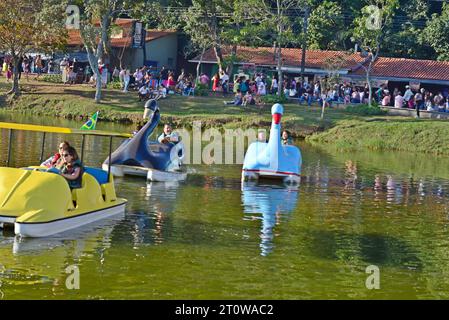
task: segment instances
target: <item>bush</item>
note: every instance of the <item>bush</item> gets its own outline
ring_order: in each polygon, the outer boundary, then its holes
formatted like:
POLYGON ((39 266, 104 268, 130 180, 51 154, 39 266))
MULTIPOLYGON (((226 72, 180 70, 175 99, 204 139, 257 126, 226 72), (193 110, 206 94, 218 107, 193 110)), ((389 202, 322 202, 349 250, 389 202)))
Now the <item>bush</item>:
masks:
POLYGON ((55 83, 62 83, 62 75, 60 74, 44 74, 40 79, 42 80, 40 81, 55 83))
POLYGON ((111 81, 113 82, 109 82, 107 86, 108 88, 117 89, 121 90, 122 88, 120 81, 111 81))
POLYGON ((209 92, 209 87, 208 89, 207 85, 203 84, 197 82, 195 88, 195 96, 208 96, 209 92))
POLYGON ((364 104, 360 104, 362 105, 352 105, 348 106, 345 108, 345 112, 353 114, 368 116, 373 115, 383 115, 387 114, 387 111, 381 109, 377 106, 371 106, 364 104))
POLYGON ((287 99, 283 93, 281 96, 275 95, 266 95, 261 97, 261 100, 266 103, 268 104, 281 103, 286 103, 287 101, 287 99))

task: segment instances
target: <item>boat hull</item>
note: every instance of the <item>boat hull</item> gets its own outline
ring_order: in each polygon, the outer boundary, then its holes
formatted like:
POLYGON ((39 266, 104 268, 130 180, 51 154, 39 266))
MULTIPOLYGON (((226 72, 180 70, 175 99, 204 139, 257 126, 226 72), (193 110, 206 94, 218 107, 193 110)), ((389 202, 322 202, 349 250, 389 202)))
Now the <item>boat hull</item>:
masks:
POLYGON ((300 184, 300 175, 295 173, 289 172, 284 172, 264 170, 250 169, 242 169, 242 181, 247 181, 263 179, 269 179, 280 180, 288 184, 300 184))
POLYGON ((124 214, 127 201, 123 199, 117 199, 120 203, 120 204, 102 209, 77 215, 72 217, 64 218, 52 221, 39 223, 40 222, 35 223, 17 222, 14 223, 14 233, 23 237, 45 237, 71 230, 103 219, 115 216, 120 214, 124 214))
MULTIPOLYGON (((137 166, 117 165, 113 165, 111 168, 111 172, 114 176, 121 177, 125 175, 129 175, 147 177, 147 180, 154 181, 164 182, 177 181, 184 181, 187 177, 187 173, 178 171, 163 171, 150 168, 146 168, 137 166)), ((103 163, 103 170, 108 171, 108 165, 103 163)))

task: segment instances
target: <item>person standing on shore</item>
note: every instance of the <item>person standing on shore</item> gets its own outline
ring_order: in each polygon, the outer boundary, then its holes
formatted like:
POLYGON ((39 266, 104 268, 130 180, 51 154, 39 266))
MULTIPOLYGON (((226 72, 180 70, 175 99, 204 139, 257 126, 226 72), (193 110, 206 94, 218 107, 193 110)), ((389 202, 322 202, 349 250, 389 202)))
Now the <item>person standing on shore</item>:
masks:
POLYGON ((123 77, 124 83, 124 87, 123 92, 128 92, 128 88, 130 80, 130 72, 128 68, 125 68, 124 70, 123 77))
POLYGON ((35 60, 35 67, 37 75, 35 78, 36 81, 40 76, 42 72, 43 64, 41 57, 41 55, 37 55, 36 59, 35 60))
POLYGON ((60 63, 60 70, 62 73, 62 83, 64 84, 66 83, 68 79, 67 78, 67 72, 66 67, 68 64, 67 58, 63 58, 61 62, 60 63))

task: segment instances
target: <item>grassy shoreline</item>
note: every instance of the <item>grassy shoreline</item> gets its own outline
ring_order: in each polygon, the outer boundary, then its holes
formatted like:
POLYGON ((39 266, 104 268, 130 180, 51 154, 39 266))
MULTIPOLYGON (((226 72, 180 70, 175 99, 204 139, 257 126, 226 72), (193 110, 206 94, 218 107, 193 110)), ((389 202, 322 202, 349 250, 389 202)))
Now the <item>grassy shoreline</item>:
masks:
MULTIPOLYGON (((4 95, 9 87, 5 82, 0 83, 0 95, 4 96, 3 104, 0 99, 0 108, 11 111, 39 115, 53 116, 67 118, 84 118, 99 110, 101 121, 108 121, 141 123, 145 102, 139 102, 136 92, 123 93, 120 89, 105 89, 102 94, 103 98, 101 104, 94 104, 94 89, 86 85, 66 85, 33 81, 21 81, 22 95, 13 101, 4 95)), ((244 107, 231 105, 224 105, 223 101, 233 100, 233 94, 226 97, 218 95, 203 97, 185 97, 177 95, 170 95, 166 98, 159 101, 161 112, 162 122, 171 122, 178 126, 190 128, 194 121, 201 121, 203 127, 230 128, 268 128, 271 123, 271 105, 267 104, 261 108, 257 106, 244 107)), ((362 116, 350 115, 341 110, 330 110, 326 116, 324 121, 320 120, 320 109, 317 105, 311 108, 293 103, 286 103, 282 126, 291 131, 293 136, 303 138, 315 132, 319 132, 329 128, 342 119, 365 118, 362 116)))
MULTIPOLYGON (((303 138, 312 143, 344 150, 395 150, 439 154, 449 154, 449 126, 445 120, 417 119, 395 116, 368 116, 352 113, 339 109, 326 109, 324 121, 320 119, 321 108, 315 105, 311 108, 290 102, 284 105, 284 115, 282 121, 282 127, 291 131, 294 137, 303 138)), ((14 101, 4 94, 11 87, 2 80, 0 84, 0 108, 13 112, 69 118, 84 118, 99 110, 101 121, 141 123, 145 102, 139 102, 136 92, 124 93, 116 89, 104 89, 102 103, 94 104, 94 89, 86 85, 66 85, 33 81, 21 83, 23 94, 14 101)), ((268 128, 271 123, 270 104, 261 108, 254 106, 244 107, 223 104, 223 100, 232 100, 232 96, 184 97, 170 94, 167 99, 159 100, 162 122, 171 122, 177 127, 191 128, 194 121, 201 121, 202 128, 213 127, 218 129, 231 128, 268 128)))

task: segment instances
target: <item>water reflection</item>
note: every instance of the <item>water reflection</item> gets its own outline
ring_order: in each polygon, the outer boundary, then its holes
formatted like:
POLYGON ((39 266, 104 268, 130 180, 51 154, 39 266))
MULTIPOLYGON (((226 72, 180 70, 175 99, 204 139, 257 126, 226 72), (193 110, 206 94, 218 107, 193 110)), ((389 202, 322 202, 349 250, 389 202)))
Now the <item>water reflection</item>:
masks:
POLYGON ((76 229, 70 230, 60 234, 55 235, 51 237, 37 238, 23 238, 19 236, 14 236, 13 247, 13 255, 25 255, 38 253, 42 251, 52 250, 58 247, 66 245, 69 242, 76 241, 75 247, 74 256, 78 257, 83 252, 89 251, 94 249, 88 248, 93 244, 98 245, 95 250, 98 252, 102 252, 110 247, 112 232, 117 224, 124 220, 126 214, 122 213, 117 215, 76 229))
POLYGON ((275 226, 280 224, 283 220, 288 220, 289 216, 296 207, 299 195, 298 186, 270 185, 265 185, 254 182, 244 182, 242 185, 242 201, 244 209, 245 220, 262 219, 262 226, 260 236, 261 240, 260 245, 262 256, 266 256, 272 252, 274 247, 273 241, 274 237, 278 235, 275 231, 275 226))
MULTIPOLYGON (((79 266, 88 260, 98 264, 97 274, 106 267, 106 252, 112 245, 113 232, 120 222, 124 220, 125 214, 120 214, 70 231, 49 237, 41 238, 22 238, 18 236, 10 236, 3 234, 0 238, 0 287, 4 287, 4 298, 15 298, 14 288, 22 286, 31 286, 37 290, 50 286, 52 290, 46 290, 53 296, 63 296, 67 293, 65 283, 67 275, 65 271, 68 266, 73 265, 79 266)), ((30 289, 20 293, 20 299, 32 298, 30 289)))
POLYGON ((171 182, 151 182, 146 184, 145 195, 146 205, 144 211, 139 210, 133 211, 130 217, 132 219, 131 228, 131 233, 133 240, 133 246, 135 250, 143 244, 155 244, 159 245, 163 243, 166 237, 165 234, 168 230, 167 224, 169 220, 169 216, 175 209, 177 203, 176 199, 178 195, 178 191, 181 184, 176 181, 171 182))

